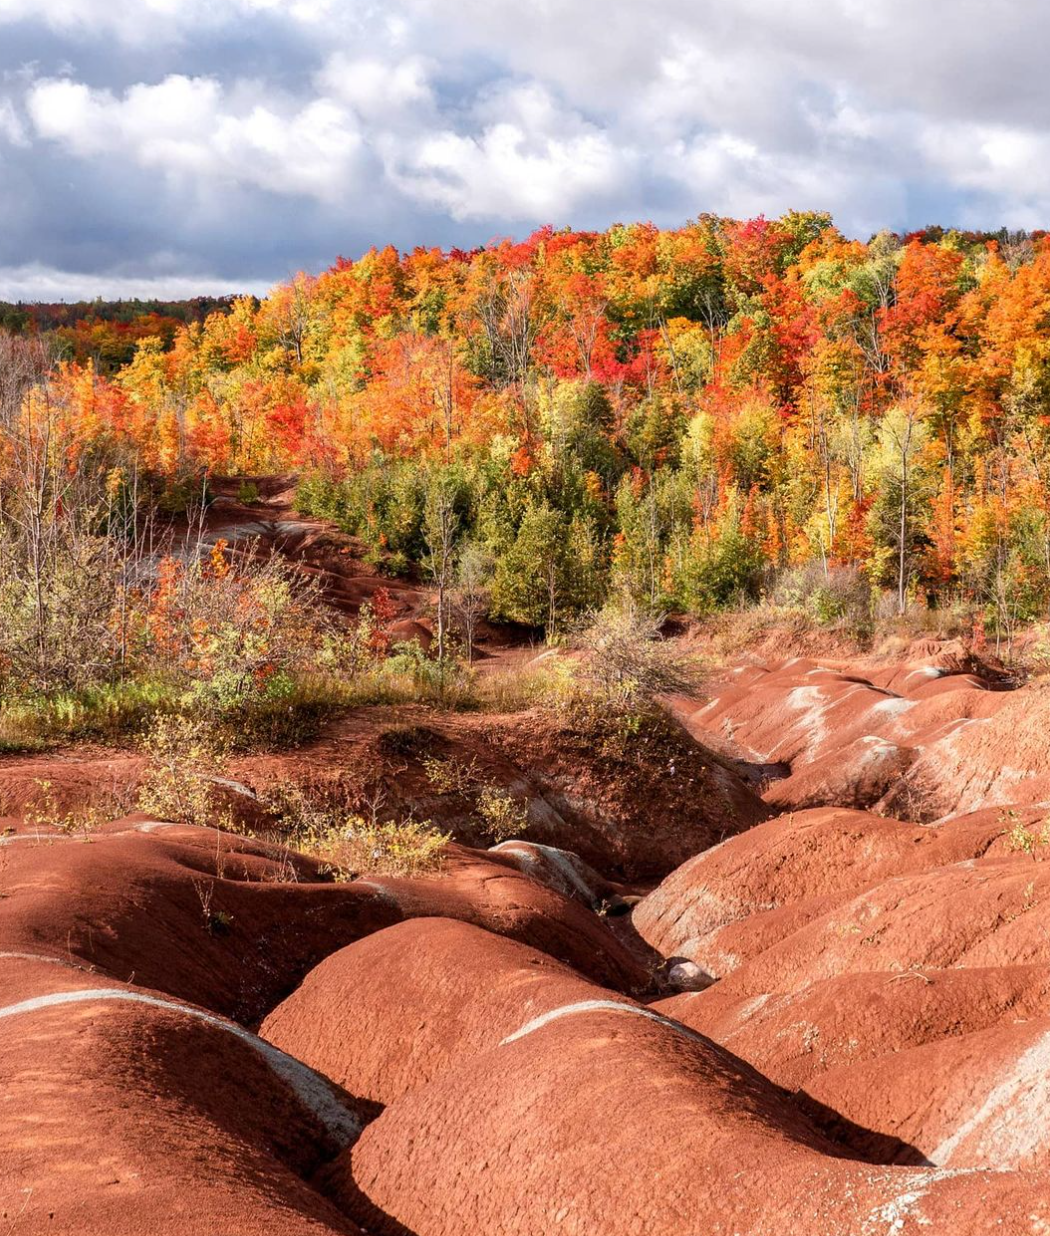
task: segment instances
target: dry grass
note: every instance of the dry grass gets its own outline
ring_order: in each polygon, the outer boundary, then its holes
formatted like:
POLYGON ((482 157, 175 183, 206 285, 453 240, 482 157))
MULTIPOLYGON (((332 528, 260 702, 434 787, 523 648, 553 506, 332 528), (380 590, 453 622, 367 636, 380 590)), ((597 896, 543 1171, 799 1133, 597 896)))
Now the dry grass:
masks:
POLYGON ((291 843, 298 851, 320 861, 322 871, 340 882, 371 876, 411 877, 430 873, 440 868, 442 855, 451 837, 426 821, 409 820, 383 823, 368 820, 360 816, 351 816, 340 823, 298 834, 291 843))
POLYGON ((135 809, 135 791, 132 786, 115 783, 108 787, 96 787, 92 790, 89 800, 71 807, 61 805, 50 780, 37 778, 33 798, 28 804, 0 803, 0 814, 20 814, 27 825, 40 829, 54 829, 66 835, 88 837, 110 821, 121 818, 135 809))
POLYGON ((534 708, 556 706, 571 696, 574 690, 574 665, 570 659, 556 654, 547 654, 541 663, 507 668, 477 678, 474 689, 477 710, 498 714, 508 714, 527 711, 534 708))
POLYGON ((275 820, 274 833, 284 847, 319 861, 322 872, 341 882, 368 875, 409 876, 424 874, 439 868, 441 854, 451 837, 424 820, 381 821, 379 817, 384 805, 382 790, 373 795, 368 819, 353 809, 356 797, 348 784, 335 780, 322 784, 285 783, 260 795, 275 820))

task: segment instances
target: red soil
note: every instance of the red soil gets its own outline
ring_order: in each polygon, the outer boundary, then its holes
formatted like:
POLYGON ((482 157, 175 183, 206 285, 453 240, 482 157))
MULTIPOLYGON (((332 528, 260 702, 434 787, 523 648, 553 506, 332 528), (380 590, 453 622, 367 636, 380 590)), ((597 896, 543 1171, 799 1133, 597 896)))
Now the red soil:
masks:
MULTIPOLYGON (((63 810, 134 783, 140 764, 124 751, 0 761, 0 805, 14 825, 0 840, 0 1232, 124 1236, 166 1231, 193 1235, 632 1236, 976 1236, 1050 1233, 1050 874, 1048 696, 1041 685, 1012 690, 959 646, 923 645, 895 663, 799 661, 742 667, 710 701, 672 704, 695 743, 669 726, 625 756, 532 713, 498 717, 402 708, 355 709, 298 752, 239 760, 231 775, 248 787, 292 776, 383 796, 391 812, 437 820, 457 836, 433 875, 333 883, 312 861, 271 842, 129 816, 84 839, 20 819, 44 779, 63 810), (489 849, 470 789, 439 793, 426 773, 430 759, 455 760, 529 805, 527 836, 489 849), (672 994, 707 975, 705 991, 672 994)), ((328 528, 281 531, 340 607, 353 608, 376 584, 328 528)), ((408 585, 397 592, 404 633, 427 631, 421 598, 408 585)), ((276 485, 259 506, 285 514, 288 497, 276 485)))
POLYGON ((329 957, 310 974, 299 989, 266 1017, 260 1032, 264 1038, 318 1070, 355 1095, 387 1105, 469 1057, 493 1047, 520 1027, 522 1020, 577 1001, 612 998, 612 994, 542 952, 461 922, 440 918, 421 918, 384 930, 329 957))
POLYGON ((784 992, 743 995, 728 982, 699 994, 686 993, 655 1002, 651 1007, 723 1043, 780 1085, 795 1090, 813 1085, 821 1075, 866 1066, 896 1069, 899 1053, 1012 1022, 1040 1016, 1050 1002, 1050 966, 1039 964, 996 967, 946 968, 929 967, 891 972, 847 972, 784 992))
MULTIPOLYGON (((254 478, 260 491, 259 500, 247 506, 238 499, 239 479, 211 481, 216 497, 208 512, 203 532, 205 543, 212 544, 221 539, 237 554, 252 541, 261 551, 280 553, 298 565, 304 575, 317 583, 328 603, 342 612, 354 614, 381 589, 387 593, 398 619, 407 620, 426 610, 427 591, 410 581, 383 575, 364 560, 362 543, 339 531, 334 524, 300 515, 294 508, 295 489, 293 477, 254 478)), ((185 535, 195 537, 199 530, 192 528, 185 535)))
MULTIPOLYGON (((528 839, 575 853, 609 880, 651 885, 695 853, 765 818, 771 811, 739 777, 672 724, 627 758, 595 750, 584 735, 553 725, 542 711, 513 714, 450 714, 417 705, 353 708, 330 723, 319 737, 288 753, 242 757, 232 763, 229 776, 247 787, 268 787, 289 780, 339 788, 364 812, 378 791, 389 814, 432 820, 469 845, 487 848, 492 841, 477 813, 477 785, 497 784, 528 809, 528 839), (459 792, 439 792, 426 771, 429 759, 471 769, 475 788, 459 792)), ((89 749, 56 757, 0 756, 0 816, 12 817, 41 802, 41 781, 62 811, 110 798, 131 802, 143 760, 126 752, 89 749)), ((258 817, 257 804, 231 791, 229 805, 250 822, 258 817)))
POLYGON ((1050 697, 1041 683, 1009 692, 998 674, 984 669, 957 647, 935 653, 928 643, 912 647, 913 660, 897 666, 817 662, 800 659, 747 669, 730 680, 706 706, 678 706, 690 731, 701 740, 709 733, 731 740, 738 757, 760 766, 781 765, 784 776, 769 787, 765 799, 779 809, 830 804, 868 807, 913 819, 930 820, 990 806, 1029 805, 1050 799, 1050 729, 1036 719, 1050 712, 1050 697))
POLYGON ((950 1177, 927 1169, 879 1167, 841 1157, 841 1149, 821 1135, 788 1095, 718 1046, 628 1011, 601 1008, 567 1012, 546 1022, 527 1022, 514 1034, 394 1101, 320 1177, 323 1189, 371 1233, 457 1236, 464 1231, 535 1236, 560 1229, 576 1233, 719 1232, 839 1234, 931 1230, 960 1234, 989 1230, 1034 1231, 1050 1214, 1036 1177, 1000 1177, 988 1171, 950 1177))

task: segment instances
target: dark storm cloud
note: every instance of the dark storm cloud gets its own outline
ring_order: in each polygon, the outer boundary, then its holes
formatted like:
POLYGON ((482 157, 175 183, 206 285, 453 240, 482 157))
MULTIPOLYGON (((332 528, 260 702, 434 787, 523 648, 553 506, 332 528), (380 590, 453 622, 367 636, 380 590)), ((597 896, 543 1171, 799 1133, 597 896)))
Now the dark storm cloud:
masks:
POLYGON ((345 0, 39 0, 0 0, 0 297, 218 287, 259 289, 299 268, 315 269, 378 243, 468 245, 549 222, 593 228, 640 216, 670 225, 706 209, 740 215, 796 208, 830 209, 851 234, 938 221, 973 226, 1045 226, 1050 213, 1050 94, 1041 65, 1050 16, 1016 0, 921 5, 909 0, 722 0, 569 0, 408 0, 376 5, 345 0))

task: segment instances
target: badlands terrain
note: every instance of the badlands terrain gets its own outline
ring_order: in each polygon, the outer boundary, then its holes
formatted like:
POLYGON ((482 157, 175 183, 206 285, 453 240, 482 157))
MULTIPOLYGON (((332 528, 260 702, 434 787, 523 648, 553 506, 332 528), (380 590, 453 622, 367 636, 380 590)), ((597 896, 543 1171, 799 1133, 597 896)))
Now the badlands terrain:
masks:
MULTIPOLYGON (((248 799, 257 782, 363 768, 382 780, 389 802, 439 821, 455 835, 435 873, 333 882, 315 861, 264 837, 182 825, 133 811, 84 836, 53 828, 28 809, 42 779, 64 807, 134 781, 140 756, 98 748, 0 759, 0 1233, 61 1236, 379 1234, 383 1236, 952 1236, 1050 1233, 1050 829, 1050 697, 1043 683, 1018 684, 956 643, 915 642, 893 658, 819 659, 747 654, 715 676, 706 698, 665 701, 680 733, 629 762, 598 758, 535 711, 493 716, 398 705, 350 710, 297 752, 240 759, 230 789, 248 799), (522 836, 488 847, 455 794, 437 794, 421 773, 425 754, 475 762, 529 807, 522 836)), ((276 540, 320 577, 332 602, 352 612, 378 583, 346 572, 319 530, 271 511, 253 533, 276 540)), ((394 589, 404 630, 418 629, 418 597, 408 585, 394 589)), ((492 636, 489 673, 541 653, 501 648, 492 636)))

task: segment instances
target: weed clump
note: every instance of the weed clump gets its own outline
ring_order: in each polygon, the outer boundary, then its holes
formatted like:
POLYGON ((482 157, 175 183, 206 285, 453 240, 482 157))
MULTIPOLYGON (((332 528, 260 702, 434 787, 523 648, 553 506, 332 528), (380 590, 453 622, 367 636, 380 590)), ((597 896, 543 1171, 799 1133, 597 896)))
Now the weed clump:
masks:
POLYGON ((221 738, 208 726, 185 716, 158 716, 141 742, 148 761, 139 789, 139 808, 167 821, 202 826, 231 827, 230 811, 222 809, 221 782, 228 756, 228 748, 221 738))
POLYGON ((412 819, 384 821, 379 818, 383 794, 373 795, 369 817, 356 812, 349 789, 338 782, 325 787, 287 783, 266 792, 260 797, 273 818, 283 845, 318 861, 322 872, 341 882, 369 875, 414 876, 436 871, 451 835, 436 828, 431 822, 412 819))
POLYGON ((36 779, 37 794, 33 802, 23 814, 24 823, 35 828, 53 828, 68 836, 80 836, 86 838, 99 829, 115 814, 99 801, 70 809, 61 809, 51 781, 44 779, 36 779))
POLYGON ((523 835, 528 827, 528 804, 519 801, 505 788, 486 777, 478 767, 476 756, 467 763, 453 758, 438 758, 430 756, 422 759, 423 769, 428 781, 437 793, 472 798, 473 809, 481 825, 481 830, 494 845, 523 835))
POLYGON ((486 833, 492 843, 497 844, 523 835, 528 830, 528 807, 514 798, 506 789, 495 785, 485 785, 478 796, 477 813, 484 824, 486 833))
POLYGON ((320 861, 321 869, 339 882, 375 875, 410 877, 432 872, 439 867, 442 854, 452 837, 427 821, 408 820, 382 823, 359 816, 349 816, 343 822, 296 836, 294 843, 296 849, 320 861))
POLYGON ((1026 824, 1023 820, 1017 819, 1011 811, 1010 816, 1013 822, 1005 834, 1007 847, 1010 852, 1027 854, 1034 859, 1039 859, 1040 852, 1050 852, 1050 820, 1045 820, 1038 826, 1026 824))

